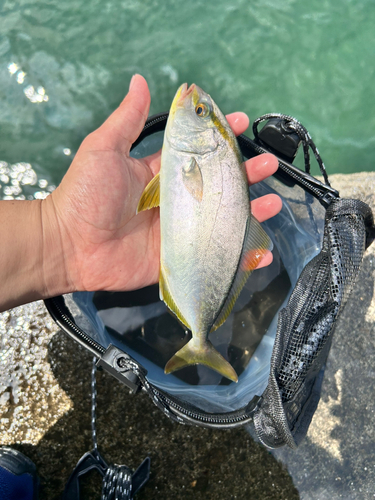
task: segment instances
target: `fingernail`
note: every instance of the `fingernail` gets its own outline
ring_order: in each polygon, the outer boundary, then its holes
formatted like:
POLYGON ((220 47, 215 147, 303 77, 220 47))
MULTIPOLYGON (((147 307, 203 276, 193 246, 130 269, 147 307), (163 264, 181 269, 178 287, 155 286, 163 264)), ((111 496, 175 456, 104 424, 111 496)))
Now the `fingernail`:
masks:
POLYGON ((133 84, 134 86, 135 77, 137 76, 136 74, 132 76, 129 86, 129 91, 131 91, 133 84))

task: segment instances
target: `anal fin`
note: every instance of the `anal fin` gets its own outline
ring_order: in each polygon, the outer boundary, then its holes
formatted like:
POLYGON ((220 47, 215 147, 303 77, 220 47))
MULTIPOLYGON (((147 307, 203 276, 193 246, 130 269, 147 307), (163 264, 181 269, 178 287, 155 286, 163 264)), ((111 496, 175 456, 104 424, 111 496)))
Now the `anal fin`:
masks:
POLYGON ((171 294, 166 280, 164 274, 162 266, 160 269, 159 282, 159 291, 160 299, 164 301, 168 308, 174 313, 181 323, 189 329, 191 329, 178 307, 173 298, 172 294, 171 294))
POLYGON ((243 246, 238 268, 231 288, 228 296, 217 319, 212 327, 211 332, 217 329, 225 322, 233 308, 236 301, 241 291, 250 275, 259 264, 268 251, 272 250, 273 244, 269 237, 255 217, 251 215, 247 222, 243 246))

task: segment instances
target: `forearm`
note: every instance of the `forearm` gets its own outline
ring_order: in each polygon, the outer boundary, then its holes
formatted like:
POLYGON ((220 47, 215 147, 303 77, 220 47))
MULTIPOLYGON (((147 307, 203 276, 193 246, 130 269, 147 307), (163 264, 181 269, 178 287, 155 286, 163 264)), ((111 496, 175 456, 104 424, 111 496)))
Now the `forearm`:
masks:
POLYGON ((0 312, 18 305, 72 291, 66 271, 60 230, 53 210, 48 209, 53 200, 20 201, 0 201, 0 219, 1 223, 0 236, 0 312))

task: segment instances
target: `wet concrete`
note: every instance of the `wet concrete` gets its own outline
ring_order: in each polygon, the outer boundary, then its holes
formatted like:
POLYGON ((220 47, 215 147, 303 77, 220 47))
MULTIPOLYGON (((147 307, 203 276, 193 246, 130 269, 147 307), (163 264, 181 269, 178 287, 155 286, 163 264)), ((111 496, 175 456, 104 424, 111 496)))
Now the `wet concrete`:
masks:
MULTIPOLYGON (((373 394, 374 372, 373 368, 375 303, 374 294, 375 260, 374 249, 370 247, 365 256, 360 278, 336 330, 323 386, 322 398, 305 440, 297 451, 283 449, 272 454, 250 437, 246 430, 218 431, 183 426, 170 422, 145 395, 131 396, 123 385, 104 372, 98 373, 98 438, 100 451, 108 462, 124 463, 135 469, 147 455, 151 457, 151 480, 136 498, 142 499, 161 498, 215 499, 220 498, 293 500, 298 499, 373 498, 375 479, 375 435, 373 424, 375 406, 373 394)), ((92 449, 90 419, 90 385, 91 355, 60 331, 50 318, 42 303, 34 303, 0 314, 0 443, 13 446, 28 455, 37 465, 42 484, 41 499, 58 500, 75 464, 83 453, 92 449)), ((364 173, 347 176, 332 176, 333 186, 338 188, 343 196, 363 199, 374 208, 375 174, 364 173)), ((82 498, 100 499, 100 482, 95 475, 84 481, 82 498)))

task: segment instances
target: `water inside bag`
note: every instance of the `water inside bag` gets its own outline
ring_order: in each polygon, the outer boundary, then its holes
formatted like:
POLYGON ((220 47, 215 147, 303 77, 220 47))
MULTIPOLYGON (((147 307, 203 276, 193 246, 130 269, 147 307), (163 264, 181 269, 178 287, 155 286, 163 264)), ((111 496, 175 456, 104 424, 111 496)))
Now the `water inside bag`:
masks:
MULTIPOLYGON (((278 312, 285 304, 304 266, 320 251, 324 225, 324 209, 313 197, 298 186, 287 185, 274 177, 250 187, 250 199, 276 192, 283 198, 283 208, 279 214, 262 224, 274 243, 272 265, 253 272, 241 293, 227 321, 208 337, 214 346, 233 366, 239 377, 237 385, 204 365, 189 366, 169 375, 164 374, 164 365, 191 337, 191 333, 185 329, 159 298, 158 284, 131 292, 78 292, 65 296, 65 301, 77 324, 81 328, 106 349, 111 343, 126 352, 142 365, 148 372, 147 379, 159 388, 206 411, 219 412, 235 410, 245 405, 256 395, 260 396, 267 385, 271 356, 277 325, 278 312)), ((159 132, 144 139, 132 152, 132 156, 140 158, 157 151, 162 146, 163 132, 159 132)))

